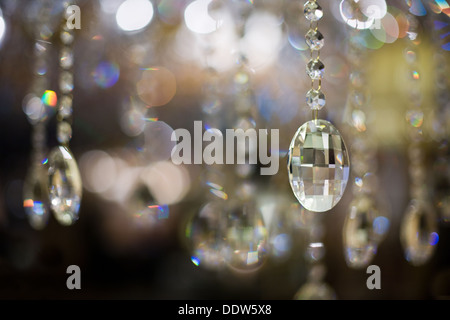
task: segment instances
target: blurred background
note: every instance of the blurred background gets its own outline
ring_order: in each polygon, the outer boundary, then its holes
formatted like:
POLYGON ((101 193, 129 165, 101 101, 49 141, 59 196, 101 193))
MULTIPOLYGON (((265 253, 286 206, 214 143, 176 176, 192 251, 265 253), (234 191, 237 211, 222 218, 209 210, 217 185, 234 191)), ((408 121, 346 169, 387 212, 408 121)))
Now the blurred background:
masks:
POLYGON ((450 8, 448 1, 436 0, 319 1, 324 13, 318 27, 326 42, 319 54, 326 68, 322 88, 326 96, 326 107, 318 115, 335 123, 346 142, 354 168, 341 202, 328 213, 311 214, 300 207, 291 190, 286 167, 289 144, 298 127, 312 117, 304 97, 311 83, 304 70, 311 54, 304 38, 310 26, 303 13, 303 1, 235 0, 120 0, 72 1, 81 8, 81 29, 73 31, 73 113, 71 149, 77 161, 84 186, 78 221, 70 226, 61 226, 51 214, 45 224, 33 228, 26 210, 23 193, 32 160, 33 130, 37 120, 44 124, 45 152, 56 146, 57 106, 59 102, 60 30, 64 22, 65 1, 0 0, 0 299, 264 299, 322 298, 353 299, 448 299, 450 295, 450 175, 448 143, 450 123, 449 90, 450 8), (184 128, 193 133, 194 121, 203 121, 204 130, 232 128, 280 129, 279 173, 272 176, 260 176, 259 165, 227 165, 173 164, 169 156, 175 144, 170 138, 174 130, 184 128), (411 183, 414 167, 423 178, 423 188, 436 223, 434 230, 422 224, 418 233, 432 235, 417 249, 432 253, 418 266, 405 255, 400 232, 411 197, 411 183), (250 251, 245 234, 227 242, 222 233, 237 212, 246 210, 253 217, 232 230, 249 231, 260 238, 256 263, 240 264, 229 258, 229 252, 250 251), (365 215, 370 225, 352 232, 345 221, 359 192, 375 202, 378 220, 365 215), (370 251, 360 264, 349 261, 344 234, 358 231, 369 239, 357 250, 370 251), (42 77, 48 81, 37 117, 29 98, 31 87, 42 77), (66 289, 66 267, 77 264, 81 269, 81 290, 66 289), (377 264, 381 270, 381 290, 368 290, 366 265, 377 264), (421 150, 411 150, 411 128, 420 130, 421 150), (45 64, 35 56, 37 43, 43 46, 45 64), (423 159, 420 169, 412 166, 413 156, 423 159), (312 282, 317 286, 298 293, 299 289, 312 282), (54 101, 43 99, 50 91, 54 101), (373 229, 380 239, 372 240, 373 229), (363 167, 364 177, 356 171, 363 167))

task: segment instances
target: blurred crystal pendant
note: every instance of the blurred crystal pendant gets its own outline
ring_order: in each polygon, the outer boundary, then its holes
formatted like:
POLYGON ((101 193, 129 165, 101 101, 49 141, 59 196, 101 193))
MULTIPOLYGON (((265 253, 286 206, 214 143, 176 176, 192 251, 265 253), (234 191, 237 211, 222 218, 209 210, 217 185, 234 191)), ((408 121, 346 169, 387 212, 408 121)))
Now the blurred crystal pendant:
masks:
POLYGON ((127 207, 129 212, 132 216, 134 224, 139 227, 153 227, 161 221, 169 218, 169 206, 167 205, 158 203, 154 197, 149 187, 144 182, 139 182, 134 189, 128 201, 127 207))
POLYGON ((330 122, 320 119, 305 122, 298 130, 291 141, 289 151, 288 166, 289 178, 290 184, 294 194, 303 207, 310 211, 317 212, 324 212, 333 208, 343 196, 349 177, 349 158, 345 144, 339 132, 330 122))
POLYGON ((48 158, 49 197, 50 201, 50 206, 57 221, 61 224, 66 226, 71 225, 78 220, 78 213, 82 196, 82 183, 77 163, 69 149, 64 146, 56 146, 51 152, 48 158))
POLYGON ((291 206, 291 202, 289 198, 282 194, 277 194, 273 190, 272 192, 261 196, 259 201, 259 205, 268 233, 268 240, 270 255, 272 260, 278 263, 285 262, 291 255, 294 242, 293 235, 293 226, 291 206))
POLYGON ((199 212, 187 225, 186 234, 190 242, 192 251, 191 261, 197 266, 212 270, 220 270, 224 265, 224 254, 225 244, 223 239, 224 233, 224 212, 223 203, 216 201, 211 201, 203 206, 199 212))
POLYGON ((430 259, 434 252, 439 239, 437 231, 437 217, 430 204, 423 200, 413 199, 410 203, 405 213, 401 226, 401 241, 404 249, 405 259, 413 265, 418 266, 425 264, 430 259))
POLYGON ((43 165, 39 163, 33 166, 29 171, 24 183, 23 196, 23 206, 29 222, 32 228, 36 230, 42 230, 47 224, 50 215, 49 212, 49 205, 48 194, 47 177, 45 173, 43 165))
POLYGON ((227 211, 227 216, 225 232, 225 241, 226 245, 225 252, 225 261, 230 268, 237 271, 254 271, 260 268, 268 258, 268 236, 261 212, 253 201, 237 201, 233 203, 230 203, 227 211))
POLYGON ((324 266, 321 264, 317 264, 312 267, 310 272, 308 276, 307 282, 301 286, 294 296, 294 300, 336 300, 336 294, 333 288, 323 281, 324 276, 326 271, 324 266))
POLYGON ((377 235, 375 225, 376 220, 379 215, 378 211, 373 201, 368 196, 363 196, 352 201, 350 205, 350 213, 346 217, 343 230, 345 260, 348 266, 356 269, 366 267, 373 259, 377 250, 379 237, 377 235))

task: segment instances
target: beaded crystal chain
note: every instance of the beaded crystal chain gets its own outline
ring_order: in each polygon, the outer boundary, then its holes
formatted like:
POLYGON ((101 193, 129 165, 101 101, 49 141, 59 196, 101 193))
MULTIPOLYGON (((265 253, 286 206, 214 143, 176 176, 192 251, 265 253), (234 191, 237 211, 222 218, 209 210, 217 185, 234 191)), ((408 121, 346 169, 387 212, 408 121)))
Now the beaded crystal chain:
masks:
POLYGON ((306 95, 306 102, 313 112, 313 118, 317 119, 319 110, 320 110, 325 106, 326 102, 325 96, 321 89, 323 76, 325 67, 320 58, 320 51, 324 45, 324 37, 318 29, 318 21, 322 18, 323 14, 322 8, 320 6, 315 0, 306 2, 304 9, 305 16, 310 22, 310 28, 305 37, 306 42, 310 50, 310 60, 306 66, 306 71, 311 79, 311 88, 306 95), (314 87, 317 81, 317 88, 314 87))
POLYGON ((420 86, 420 71, 417 63, 418 49, 421 41, 419 33, 419 22, 417 18, 410 13, 408 17, 409 27, 407 34, 408 44, 405 51, 405 57, 408 67, 410 86, 410 102, 406 117, 408 123, 409 139, 408 155, 409 165, 408 169, 410 182, 410 201, 403 217, 400 234, 406 260, 416 266, 422 265, 428 261, 433 254, 436 247, 438 237, 437 232, 437 218, 433 207, 430 202, 430 196, 427 191, 426 178, 425 155, 423 131, 424 114, 422 103, 423 98, 420 86))
MULTIPOLYGON (((77 163, 69 148, 69 143, 72 137, 72 102, 73 98, 72 93, 74 88, 73 69, 74 62, 73 55, 73 46, 74 38, 73 29, 67 28, 66 19, 63 19, 60 35, 62 45, 59 62, 60 72, 58 85, 60 96, 57 115, 57 139, 60 144, 52 150, 48 158, 49 197, 50 201, 50 205, 56 219, 62 225, 71 225, 78 220, 78 216, 82 195, 82 185, 81 178, 77 163)), ((67 16, 67 10, 64 11, 67 16)))
POLYGON ((34 44, 33 51, 34 60, 33 79, 29 94, 23 99, 24 109, 29 121, 32 125, 32 145, 31 164, 29 168, 25 179, 23 193, 23 206, 29 222, 32 228, 40 230, 44 229, 47 224, 50 215, 48 195, 48 188, 44 163, 47 139, 46 136, 46 129, 50 111, 55 105, 56 95, 54 91, 48 90, 49 80, 48 52, 50 48, 50 44, 49 40, 50 34, 45 32, 50 16, 50 2, 43 2, 38 15, 38 21, 35 36, 37 40, 34 44))

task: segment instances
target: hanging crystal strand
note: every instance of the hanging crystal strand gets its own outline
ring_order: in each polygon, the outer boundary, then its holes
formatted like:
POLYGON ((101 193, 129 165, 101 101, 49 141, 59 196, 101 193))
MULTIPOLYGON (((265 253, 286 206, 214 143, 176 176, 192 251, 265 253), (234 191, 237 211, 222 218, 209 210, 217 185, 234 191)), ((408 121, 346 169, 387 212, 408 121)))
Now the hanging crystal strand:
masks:
MULTIPOLYGON (((238 162, 234 166, 234 193, 228 204, 225 236, 227 245, 225 259, 229 267, 240 272, 256 271, 264 264, 268 257, 268 236, 261 210, 256 200, 257 189, 254 179, 256 164, 256 155, 257 149, 256 142, 251 139, 247 143, 241 139, 237 139, 236 149, 238 162), (241 164, 239 158, 240 153, 244 156, 245 162, 241 164)), ((250 83, 250 75, 246 57, 243 53, 239 53, 237 60, 238 64, 238 69, 233 78, 235 97, 234 107, 237 118, 233 127, 236 130, 256 130, 256 123, 252 116, 254 104, 254 98, 250 83)))
MULTIPOLYGON (((239 272, 253 272, 262 267, 268 257, 267 231, 263 217, 255 196, 257 191, 254 179, 257 147, 256 142, 251 139, 238 139, 235 148, 237 162, 233 167, 234 171, 233 182, 234 193, 230 195, 230 199, 227 204, 226 215, 225 240, 226 241, 225 262, 231 270, 239 272), (242 162, 242 156, 246 160, 242 162)), ((256 123, 252 116, 255 103, 250 81, 252 71, 249 67, 245 53, 240 48, 236 55, 237 69, 233 77, 234 103, 234 109, 236 116, 233 129, 240 131, 256 130, 256 123)), ((245 24, 250 13, 251 5, 242 2, 237 15, 237 32, 240 40, 244 36, 245 24)), ((227 144, 232 142, 227 140, 227 144)))
MULTIPOLYGON (((156 110, 161 106, 166 105, 173 97, 167 98, 163 101, 156 101, 149 92, 162 82, 161 76, 158 77, 157 73, 173 76, 169 70, 156 64, 160 57, 157 44, 161 42, 163 33, 157 31, 162 28, 161 21, 152 20, 150 24, 144 29, 136 33, 131 32, 125 40, 131 54, 126 61, 127 67, 127 72, 120 75, 125 85, 125 93, 127 97, 123 105, 123 113, 121 117, 121 126, 124 133, 132 138, 131 156, 126 160, 136 173, 133 179, 133 183, 122 204, 124 210, 132 220, 133 226, 137 228, 148 228, 157 229, 164 226, 170 217, 171 206, 157 196, 154 169, 158 162, 166 161, 171 157, 167 149, 171 147, 168 136, 173 133, 173 129, 165 122, 161 120, 160 113, 156 110), (151 83, 148 79, 158 79, 151 83)), ((175 88, 174 80, 165 82, 166 87, 175 88)), ((120 67, 125 69, 124 64, 120 67)))
POLYGON ((358 32, 355 28, 349 35, 349 41, 348 52, 350 68, 349 95, 347 103, 348 121, 353 139, 351 147, 352 157, 353 200, 350 204, 343 228, 343 243, 345 259, 348 266, 356 269, 363 268, 370 264, 376 254, 378 246, 385 237, 389 228, 389 221, 387 209, 379 210, 379 204, 377 200, 378 186, 376 151, 377 151, 376 142, 371 138, 370 107, 370 98, 366 88, 366 77, 364 67, 366 59, 366 52, 357 41, 358 32))
POLYGON ((294 299, 297 300, 336 300, 336 294, 333 288, 324 281, 326 274, 326 267, 323 262, 326 252, 323 240, 325 229, 322 221, 323 217, 319 214, 310 212, 302 208, 303 213, 300 213, 306 217, 306 230, 307 246, 305 252, 305 257, 309 269, 306 281, 295 294, 294 299))
MULTIPOLYGON (((74 36, 73 29, 68 28, 66 24, 67 18, 63 19, 60 35, 61 45, 59 64, 60 69, 59 80, 59 88, 60 96, 57 115, 57 139, 60 145, 54 148, 50 153, 48 159, 49 196, 51 208, 57 221, 61 224, 66 226, 71 225, 78 220, 78 215, 82 194, 82 183, 77 163, 69 148, 69 143, 72 137, 72 105, 74 84, 73 73, 74 58, 73 55, 73 48, 74 36)), ((65 9, 63 14, 67 14, 65 9)))
POLYGON ((39 12, 35 36, 36 41, 33 48, 34 52, 34 56, 33 81, 30 90, 31 93, 24 98, 23 105, 24 111, 32 125, 32 142, 31 163, 25 179, 23 193, 23 205, 29 222, 32 228, 38 230, 42 230, 47 224, 50 215, 49 210, 47 179, 44 165, 45 161, 46 135, 46 126, 51 110, 55 105, 56 95, 53 91, 47 89, 49 84, 48 77, 48 63, 49 33, 43 30, 47 30, 50 16, 50 9, 51 3, 48 1, 44 1, 39 12))
MULTIPOLYGON (((235 172, 234 177, 234 193, 228 204, 226 234, 227 250, 225 258, 227 263, 232 269, 240 271, 254 271, 258 269, 264 264, 268 257, 267 231, 260 208, 255 198, 257 192, 254 178, 256 163, 250 159, 256 160, 257 147, 256 142, 249 139, 248 143, 239 138, 236 147, 238 164, 234 165, 235 172), (245 155, 245 163, 239 163, 239 154, 245 155)), ((237 60, 238 64, 238 69, 233 78, 236 99, 234 105, 237 118, 234 126, 234 130, 256 130, 256 123, 252 116, 254 104, 254 99, 250 83, 250 75, 248 71, 247 60, 243 53, 239 53, 237 60)))
POLYGON ((450 95, 449 91, 450 85, 448 75, 450 71, 446 62, 448 54, 440 47, 445 43, 441 37, 436 27, 432 25, 434 21, 429 19, 429 27, 432 31, 432 38, 435 50, 434 57, 435 91, 436 107, 433 120, 434 138, 437 142, 436 155, 434 162, 434 186, 435 192, 434 196, 435 206, 440 220, 446 223, 450 223, 450 150, 449 146, 450 130, 450 95))
POLYGON ((409 81, 411 96, 410 95, 411 103, 406 115, 410 137, 410 141, 408 149, 410 188, 410 194, 411 200, 404 214, 400 234, 406 260, 413 265, 418 266, 425 264, 431 257, 435 250, 438 239, 436 215, 430 201, 430 196, 427 192, 426 183, 426 174, 424 142, 422 128, 424 117, 422 106, 422 98, 419 81, 420 77, 417 60, 418 48, 420 43, 419 30, 419 21, 414 15, 408 14, 409 29, 407 35, 409 39, 409 43, 405 51, 405 58, 409 68, 409 81))
POLYGON ((295 196, 302 206, 308 210, 315 212, 323 212, 331 210, 341 199, 346 187, 349 175, 349 158, 345 144, 338 130, 329 122, 318 118, 318 112, 326 105, 326 99, 322 89, 322 81, 325 67, 320 58, 320 51, 324 45, 324 38, 318 29, 318 22, 323 16, 323 10, 316 0, 312 0, 305 3, 303 9, 305 17, 310 23, 310 28, 306 35, 306 42, 310 49, 310 60, 306 66, 306 72, 311 80, 311 88, 306 95, 306 102, 312 111, 313 120, 306 122, 298 129, 291 142, 289 149, 288 169, 290 185, 295 196))
MULTIPOLYGON (((202 170, 202 185, 204 192, 204 203, 198 212, 187 225, 186 229, 192 252, 191 257, 191 261, 196 265, 211 270, 221 270, 225 265, 224 258, 225 244, 224 240, 225 214, 225 207, 228 196, 224 189, 225 181, 225 176, 221 164, 215 164, 205 165, 202 170)), ((215 68, 209 65, 208 58, 213 52, 213 48, 206 44, 204 49, 207 62, 206 63, 205 74, 206 80, 202 90, 203 96, 203 101, 201 105, 205 128, 213 139, 221 138, 222 116, 222 98, 220 92, 220 81, 218 73, 215 68)))

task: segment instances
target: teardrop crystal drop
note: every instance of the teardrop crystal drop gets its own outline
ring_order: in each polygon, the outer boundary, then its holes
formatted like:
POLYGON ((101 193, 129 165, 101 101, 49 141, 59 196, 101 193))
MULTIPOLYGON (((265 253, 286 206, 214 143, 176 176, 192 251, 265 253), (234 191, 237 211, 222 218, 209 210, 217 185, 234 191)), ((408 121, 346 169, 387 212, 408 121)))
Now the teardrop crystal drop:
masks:
POLYGON ((318 119, 307 122, 300 127, 292 139, 289 150, 288 167, 289 181, 294 194, 302 206, 310 211, 317 212, 323 212, 332 209, 339 201, 343 195, 348 181, 350 165, 346 146, 343 139, 337 129, 329 122, 325 120, 318 119))
POLYGON ((223 203, 216 201, 211 201, 203 206, 199 212, 186 227, 186 235, 191 243, 192 251, 192 255, 191 260, 195 265, 203 267, 207 269, 214 270, 221 269, 224 265, 224 260, 223 258, 225 245, 223 240, 224 230, 224 212, 223 203))
POLYGON ((343 231, 344 250, 346 262, 349 267, 357 269, 365 267, 371 262, 375 255, 378 247, 377 236, 374 227, 374 221, 379 215, 372 200, 367 197, 362 197, 354 200, 350 205, 350 211, 345 220, 343 231))
POLYGON ((46 178, 42 165, 39 164, 30 170, 24 184, 23 195, 23 203, 24 209, 31 227, 37 230, 42 230, 47 224, 50 215, 49 212, 48 190, 46 178))
POLYGON ((225 253, 225 261, 229 267, 237 271, 254 271, 261 267, 267 259, 268 255, 268 237, 266 228, 261 213, 253 201, 243 202, 237 201, 228 204, 227 217, 225 233, 226 248, 225 253))
POLYGON ((404 250, 406 260, 413 265, 418 266, 425 264, 430 259, 434 252, 439 238, 437 232, 437 221, 435 213, 430 205, 426 201, 414 199, 410 203, 405 213, 401 226, 401 239, 404 250))
POLYGON ((48 159, 49 167, 48 171, 49 185, 49 196, 51 208, 57 221, 63 225, 72 225, 78 218, 78 213, 82 196, 82 183, 77 163, 69 149, 63 146, 56 146, 51 152, 48 159))

